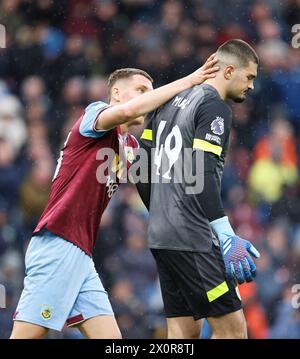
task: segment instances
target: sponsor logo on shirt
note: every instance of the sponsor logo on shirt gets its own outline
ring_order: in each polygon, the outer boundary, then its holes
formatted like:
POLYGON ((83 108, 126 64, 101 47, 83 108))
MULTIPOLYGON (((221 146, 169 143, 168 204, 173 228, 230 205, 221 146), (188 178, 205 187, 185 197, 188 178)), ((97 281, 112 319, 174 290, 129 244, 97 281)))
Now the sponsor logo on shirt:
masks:
POLYGON ((205 140, 206 140, 217 143, 219 145, 221 145, 221 138, 219 136, 213 135, 209 133, 208 132, 205 136, 205 140))

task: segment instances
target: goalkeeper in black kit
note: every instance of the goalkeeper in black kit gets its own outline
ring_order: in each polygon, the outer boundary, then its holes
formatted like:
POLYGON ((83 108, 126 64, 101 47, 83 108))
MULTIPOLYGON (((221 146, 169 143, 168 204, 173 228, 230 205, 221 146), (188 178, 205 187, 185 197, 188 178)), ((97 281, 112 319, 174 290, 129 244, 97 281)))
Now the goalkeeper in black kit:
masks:
POLYGON ((250 45, 238 38, 226 42, 218 48, 216 55, 220 69, 215 78, 207 80, 202 84, 182 92, 148 116, 148 124, 141 138, 141 147, 151 154, 151 164, 148 169, 151 173, 151 183, 137 183, 138 190, 145 204, 149 209, 148 244, 157 264, 168 328, 168 338, 199 338, 202 317, 206 318, 212 329, 212 338, 247 338, 247 328, 237 287, 237 283, 249 282, 254 280, 256 269, 252 256, 258 259, 259 253, 250 242, 236 236, 224 211, 221 196, 221 181, 232 121, 231 110, 225 101, 243 102, 248 92, 253 89, 259 61, 256 53, 250 45), (181 181, 174 180, 176 173, 176 163, 182 159, 185 149, 191 149, 190 163, 194 174, 201 162, 203 166, 202 176, 204 180, 203 190, 189 191, 190 186, 185 178, 181 181))

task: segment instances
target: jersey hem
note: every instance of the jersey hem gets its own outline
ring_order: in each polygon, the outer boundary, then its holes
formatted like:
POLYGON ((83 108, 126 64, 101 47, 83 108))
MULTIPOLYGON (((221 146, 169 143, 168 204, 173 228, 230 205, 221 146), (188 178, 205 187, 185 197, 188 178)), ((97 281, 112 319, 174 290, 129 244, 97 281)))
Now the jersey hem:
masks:
POLYGON ((59 232, 55 230, 53 230, 47 227, 47 225, 46 225, 41 228, 33 232, 33 235, 37 235, 38 234, 44 229, 45 229, 51 232, 55 235, 72 244, 78 248, 82 251, 87 255, 92 258, 92 253, 88 250, 86 250, 73 241, 65 237, 64 234, 57 233, 59 232))

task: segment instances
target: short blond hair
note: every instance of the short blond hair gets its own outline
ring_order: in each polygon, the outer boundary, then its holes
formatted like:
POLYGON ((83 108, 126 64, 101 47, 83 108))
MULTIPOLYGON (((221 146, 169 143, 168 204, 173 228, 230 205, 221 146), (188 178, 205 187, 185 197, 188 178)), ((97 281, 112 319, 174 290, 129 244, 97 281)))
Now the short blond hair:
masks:
POLYGON ((134 68, 121 68, 123 69, 118 69, 111 73, 108 79, 107 88, 108 86, 108 97, 110 101, 111 96, 111 92, 112 88, 116 82, 120 79, 124 79, 129 78, 135 75, 141 75, 153 82, 153 80, 151 76, 146 72, 140 69, 134 68))

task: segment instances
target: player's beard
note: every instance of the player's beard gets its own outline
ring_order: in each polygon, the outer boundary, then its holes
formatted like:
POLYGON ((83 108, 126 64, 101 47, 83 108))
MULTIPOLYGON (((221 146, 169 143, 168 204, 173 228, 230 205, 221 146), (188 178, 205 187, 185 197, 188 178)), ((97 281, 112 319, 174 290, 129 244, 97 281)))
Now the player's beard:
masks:
POLYGON ((232 98, 234 102, 238 103, 242 103, 246 98, 246 95, 248 91, 246 91, 248 90, 244 91, 242 95, 238 96, 236 96, 232 98))
POLYGON ((245 96, 241 97, 236 97, 232 100, 237 103, 241 103, 244 102, 244 101, 246 97, 245 96))

